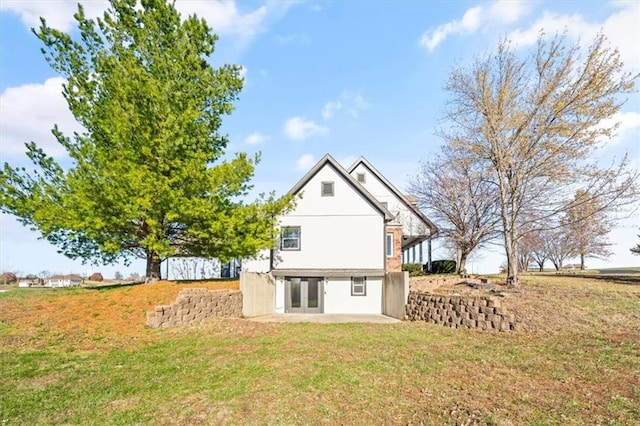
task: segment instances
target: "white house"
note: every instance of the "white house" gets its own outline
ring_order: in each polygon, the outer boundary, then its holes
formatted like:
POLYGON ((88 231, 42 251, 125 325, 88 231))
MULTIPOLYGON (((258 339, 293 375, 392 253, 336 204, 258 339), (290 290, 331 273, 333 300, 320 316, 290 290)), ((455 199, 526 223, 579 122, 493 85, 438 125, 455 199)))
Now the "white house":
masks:
POLYGON ((411 262, 426 263, 431 271, 431 240, 437 232, 437 227, 418 209, 416 196, 403 194, 364 158, 360 157, 348 170, 351 175, 391 212, 394 217, 393 223, 402 226, 402 245, 403 263, 411 262), (426 257, 423 248, 423 242, 427 242, 426 257))
POLYGON ((48 278, 44 280, 46 287, 52 287, 54 288, 63 287, 77 286, 83 283, 83 279, 81 276, 74 274, 70 274, 66 275, 53 275, 48 278))
MULTIPOLYGON (((380 314, 383 310, 383 282, 386 272, 401 272, 402 239, 405 232, 398 215, 390 211, 401 203, 390 197, 379 199, 368 190, 358 173, 373 173, 373 169, 353 168, 353 176, 330 156, 326 154, 288 193, 297 196, 295 208, 279 218, 280 235, 276 248, 262 252, 256 259, 248 259, 243 262, 243 271, 270 273, 275 280, 275 313, 363 313, 380 314)), ((431 236, 435 231, 433 224, 421 216, 415 216, 422 223, 414 225, 423 232, 428 227, 431 236)), ((373 174, 370 179, 371 188, 375 188, 373 174)))

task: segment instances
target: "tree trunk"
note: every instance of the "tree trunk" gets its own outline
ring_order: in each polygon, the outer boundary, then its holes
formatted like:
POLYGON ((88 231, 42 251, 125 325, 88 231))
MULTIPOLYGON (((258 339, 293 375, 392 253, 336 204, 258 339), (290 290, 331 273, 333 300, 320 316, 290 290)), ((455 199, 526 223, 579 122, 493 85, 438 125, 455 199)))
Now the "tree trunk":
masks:
POLYGON ((544 261, 542 262, 537 262, 539 267, 539 272, 543 272, 544 268, 544 261))
POLYGON ((580 256, 580 269, 582 272, 585 268, 585 257, 583 253, 581 253, 580 256))
POLYGON ((506 248, 507 262, 507 273, 506 284, 508 288, 519 288, 520 285, 518 275, 517 247, 516 242, 512 239, 508 239, 505 244, 506 248))
POLYGON ((456 273, 460 275, 465 274, 466 272, 466 267, 467 253, 461 250, 458 250, 457 257, 456 273))
POLYGON ((146 282, 155 282, 161 279, 161 260, 156 251, 151 250, 147 252, 146 259, 146 282))

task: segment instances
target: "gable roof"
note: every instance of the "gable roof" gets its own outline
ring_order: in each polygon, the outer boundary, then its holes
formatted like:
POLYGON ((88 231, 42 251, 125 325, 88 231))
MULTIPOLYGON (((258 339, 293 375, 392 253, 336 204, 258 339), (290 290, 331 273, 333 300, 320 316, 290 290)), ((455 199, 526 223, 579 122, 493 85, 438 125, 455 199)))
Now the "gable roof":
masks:
POLYGON ((288 193, 288 195, 295 195, 322 169, 326 166, 332 167, 355 191, 364 197, 366 201, 378 211, 383 214, 385 222, 393 220, 394 216, 354 178, 330 155, 326 154, 321 160, 312 167, 310 171, 301 178, 291 189, 288 193))
POLYGON ((361 156, 349 167, 347 171, 350 174, 361 164, 368 169, 370 173, 377 177, 379 181, 391 191, 404 205, 429 227, 432 236, 438 233, 438 229, 426 216, 426 215, 403 194, 383 175, 368 162, 365 158, 361 156))

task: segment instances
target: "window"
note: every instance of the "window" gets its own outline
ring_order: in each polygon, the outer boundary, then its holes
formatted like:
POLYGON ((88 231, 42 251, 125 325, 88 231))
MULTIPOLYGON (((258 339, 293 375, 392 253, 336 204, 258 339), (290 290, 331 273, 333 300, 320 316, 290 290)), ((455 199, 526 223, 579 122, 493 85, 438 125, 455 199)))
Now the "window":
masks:
POLYGON ((386 236, 386 256, 389 257, 393 257, 393 234, 391 233, 387 233, 386 236))
POLYGON ((366 177, 365 173, 357 173, 356 176, 358 182, 361 183, 366 183, 366 177))
POLYGON ((283 227, 281 234, 281 250, 300 250, 300 240, 301 234, 299 225, 296 227, 283 227))
POLYGON ((366 296, 366 277, 352 277, 351 284, 351 295, 354 296, 366 296))
POLYGON ((330 182, 321 182, 321 196, 334 196, 334 182, 332 181, 330 182))

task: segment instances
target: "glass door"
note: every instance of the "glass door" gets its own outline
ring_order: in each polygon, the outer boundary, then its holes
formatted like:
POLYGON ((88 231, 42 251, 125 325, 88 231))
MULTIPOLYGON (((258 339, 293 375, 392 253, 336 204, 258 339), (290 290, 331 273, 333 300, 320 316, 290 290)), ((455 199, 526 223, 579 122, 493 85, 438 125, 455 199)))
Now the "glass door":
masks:
POLYGON ((305 278, 291 277, 285 279, 285 287, 286 307, 285 312, 290 313, 322 313, 322 301, 323 279, 314 277, 305 278))

